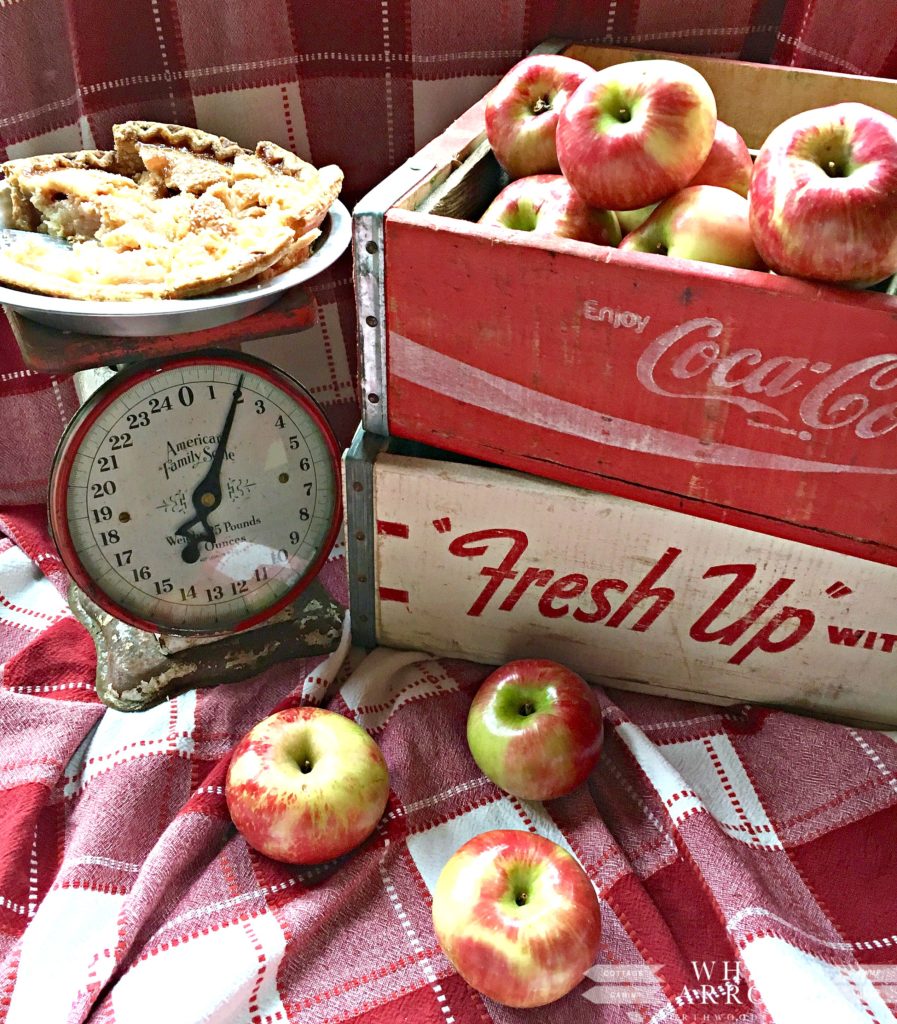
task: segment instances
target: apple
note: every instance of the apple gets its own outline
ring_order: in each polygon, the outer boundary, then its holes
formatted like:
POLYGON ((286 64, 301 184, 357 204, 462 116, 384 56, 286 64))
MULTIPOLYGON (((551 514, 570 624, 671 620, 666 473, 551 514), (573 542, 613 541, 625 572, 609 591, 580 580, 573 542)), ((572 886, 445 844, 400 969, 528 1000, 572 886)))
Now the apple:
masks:
POLYGON ((559 112, 572 94, 593 70, 584 63, 557 53, 527 56, 511 68, 487 97, 485 116, 487 138, 498 161, 512 178, 544 173, 558 173, 559 169, 555 140, 559 112))
POLYGON ((643 224, 659 204, 653 203, 646 206, 633 210, 615 211, 621 231, 624 236, 639 227, 643 224))
POLYGON ((594 887, 577 861, 565 849, 540 835, 520 830, 495 830, 482 833, 461 846, 445 864, 433 892, 432 913, 435 933, 446 956, 465 981, 483 995, 507 1006, 525 1008, 541 1006, 561 998, 575 988, 596 959, 601 938, 601 913, 594 887))
POLYGON ((557 130, 557 149, 561 171, 576 191, 593 207, 615 210, 632 210, 666 198, 688 184, 706 160, 712 145, 716 121, 716 103, 710 86, 698 72, 681 62, 663 59, 651 59, 614 65, 592 74, 579 87, 561 111, 557 130))
POLYGON ((579 675, 562 665, 546 659, 520 659, 505 664, 487 677, 474 697, 467 719, 467 740, 471 753, 482 772, 497 785, 512 795, 525 800, 549 800, 567 793, 585 781, 599 759, 603 741, 603 725, 600 705, 594 691, 579 675))
POLYGON ((562 175, 541 174, 516 179, 502 190, 480 218, 479 223, 532 232, 538 235, 551 235, 616 247, 621 238, 621 231, 614 212, 589 208, 562 175))
POLYGON ((732 127, 721 121, 717 120, 712 146, 705 161, 694 177, 690 180, 689 185, 714 185, 730 189, 747 198, 753 169, 753 163, 747 146, 740 134, 732 127))
POLYGON ((897 272, 897 118, 861 103, 844 102, 799 113, 781 123, 771 132, 758 153, 750 188, 750 223, 757 250, 775 272, 823 281, 849 283, 875 283, 897 272))
POLYGON ((619 246, 621 250, 660 254, 745 269, 766 269, 755 247, 750 229, 748 200, 729 189, 708 185, 687 187, 660 205, 643 225, 625 237, 619 246))
POLYGON ((356 847, 373 832, 383 813, 389 793, 388 769, 379 747, 359 725, 341 715, 320 708, 298 707, 278 712, 258 723, 235 747, 227 775, 224 795, 234 824, 250 846, 273 859, 293 864, 317 864, 339 856, 356 847))

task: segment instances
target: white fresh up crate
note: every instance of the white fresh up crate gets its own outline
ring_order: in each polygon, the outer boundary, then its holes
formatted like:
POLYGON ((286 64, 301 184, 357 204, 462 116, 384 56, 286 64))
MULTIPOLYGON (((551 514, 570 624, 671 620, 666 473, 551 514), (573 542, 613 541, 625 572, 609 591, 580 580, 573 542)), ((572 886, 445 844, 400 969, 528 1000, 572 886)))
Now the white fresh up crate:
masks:
POLYGON ((897 725, 897 568, 679 512, 486 466, 467 463, 433 450, 360 432, 344 458, 353 632, 358 643, 415 649, 498 664, 517 657, 549 657, 567 664, 592 681, 627 689, 717 703, 744 701, 767 703, 868 725, 897 725))

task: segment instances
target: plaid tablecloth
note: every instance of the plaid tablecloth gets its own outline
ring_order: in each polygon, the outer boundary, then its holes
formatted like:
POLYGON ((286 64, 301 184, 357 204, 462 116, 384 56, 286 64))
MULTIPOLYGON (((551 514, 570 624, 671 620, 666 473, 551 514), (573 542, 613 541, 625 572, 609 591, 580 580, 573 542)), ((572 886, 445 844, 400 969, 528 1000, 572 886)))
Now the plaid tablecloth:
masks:
MULTIPOLYGON (((103 709, 93 691, 94 656, 90 642, 64 605, 60 576, 36 509, 2 520, 8 538, 0 543, 0 650, 5 661, 0 696, 0 1021, 28 1024, 85 1021, 125 1024, 269 1024, 273 1022, 385 1024, 598 1024, 741 1021, 783 1024, 893 1024, 897 1002, 897 735, 851 729, 754 707, 718 708, 610 691, 601 694, 607 730, 603 758, 588 783, 564 798, 542 805, 510 799, 481 775, 466 748, 465 721, 472 694, 489 669, 469 662, 432 660, 420 653, 342 648, 325 660, 288 663, 245 683, 188 693, 145 713, 125 714, 103 709), (598 962, 573 994, 541 1011, 513 1011, 479 997, 454 972, 435 942, 429 897, 443 863, 463 841, 496 826, 537 831, 573 851, 601 896, 604 938, 598 962), (279 864, 251 851, 230 823, 222 789, 230 751, 240 736, 271 710, 303 701, 355 717, 380 743, 392 776, 386 815, 371 841, 336 865, 304 870, 279 864)), ((335 597, 346 600, 342 558, 338 550, 322 575, 335 597)))
MULTIPOLYGON (((93 649, 64 602, 65 575, 45 531, 43 501, 52 449, 76 402, 70 381, 26 371, 0 317, 0 1022, 216 1022, 360 1022, 364 1024, 773 1021, 777 1024, 894 1022, 897 1005, 897 750, 895 736, 840 727, 757 708, 718 709, 609 691, 602 696, 608 734, 605 754, 589 785, 544 807, 510 800, 479 774, 463 742, 466 710, 486 667, 382 650, 366 655, 345 645, 330 659, 283 664, 250 682, 187 694, 152 711, 128 716, 105 709, 95 698, 93 649), (479 998, 453 972, 434 941, 428 897, 442 863, 468 836, 500 825, 535 830, 569 846, 592 878, 602 899, 605 938, 599 961, 573 995, 543 1011, 513 1012, 479 998), (380 742, 392 773, 392 794, 382 826, 366 845, 339 864, 308 872, 276 864, 251 852, 229 823, 222 788, 229 752, 239 737, 272 709, 302 700, 354 715, 380 742)), ((0 158, 108 143, 111 123, 134 116, 192 123, 248 143, 269 137, 319 164, 336 161, 347 171, 345 199, 350 204, 478 98, 518 57, 549 35, 889 76, 897 75, 897 18, 886 0, 730 0, 722 5, 689 0, 369 0, 329 4, 305 0, 76 0, 0 0, 0 158)), ((346 442, 356 422, 354 318, 348 259, 314 284, 320 311, 316 329, 251 346, 307 383, 346 442)), ((346 599, 340 551, 322 574, 334 594, 346 599)))

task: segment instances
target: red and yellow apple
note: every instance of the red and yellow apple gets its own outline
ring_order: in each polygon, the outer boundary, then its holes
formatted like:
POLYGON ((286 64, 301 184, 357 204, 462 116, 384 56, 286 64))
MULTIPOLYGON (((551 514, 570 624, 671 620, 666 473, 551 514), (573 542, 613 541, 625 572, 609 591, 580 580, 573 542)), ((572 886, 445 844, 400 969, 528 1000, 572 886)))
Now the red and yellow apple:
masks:
POLYGON ((460 847, 443 867, 433 894, 432 912, 435 932, 445 955, 468 984, 487 997, 505 1005, 522 1008, 542 1006, 566 995, 578 984, 597 957, 601 934, 600 906, 593 885, 575 859, 565 849, 537 834, 515 830, 496 830, 480 834, 460 847))
POLYGON ((226 779, 225 794, 232 821, 251 847, 276 860, 294 864, 318 864, 349 852, 373 832, 383 813, 389 793, 388 769, 378 745, 359 725, 341 715, 315 707, 298 707, 279 712, 258 723, 235 747, 226 779))
POLYGON ((748 200, 731 190, 709 185, 687 187, 659 205, 644 224, 625 237, 619 246, 620 250, 659 254, 746 269, 765 269, 755 247, 750 229, 748 200))
POLYGON ((753 169, 753 163, 747 146, 740 134, 732 127, 717 119, 713 141, 709 154, 695 176, 690 180, 689 185, 713 185, 730 189, 747 198, 753 169))
POLYGON ((567 793, 586 780, 599 759, 603 741, 603 721, 599 702, 593 690, 578 674, 558 663, 544 659, 520 659, 506 664, 488 676, 475 695, 467 718, 467 740, 472 756, 485 775, 511 795, 528 800, 549 800, 567 793))
POLYGON ((662 58, 614 65, 593 73, 583 82, 562 109, 557 126, 557 151, 561 170, 575 190, 593 207, 614 210, 634 210, 665 198, 687 185, 707 158, 712 145, 716 120, 716 103, 710 86, 698 72, 683 63, 662 58))
POLYGON ((561 175, 540 174, 516 179, 502 190, 480 218, 479 223, 532 232, 538 235, 551 235, 616 247, 621 238, 621 231, 614 212, 590 208, 561 175))
POLYGON ((592 70, 587 64, 562 55, 546 54, 526 57, 511 68, 488 95, 485 112, 487 137, 497 160, 512 178, 544 173, 557 173, 559 169, 555 139, 559 112, 572 94, 592 70))
POLYGON ((796 114, 772 130, 758 154, 750 187, 750 222, 756 247, 767 264, 778 273, 831 282, 875 283, 897 272, 897 118, 861 103, 845 102, 796 114))

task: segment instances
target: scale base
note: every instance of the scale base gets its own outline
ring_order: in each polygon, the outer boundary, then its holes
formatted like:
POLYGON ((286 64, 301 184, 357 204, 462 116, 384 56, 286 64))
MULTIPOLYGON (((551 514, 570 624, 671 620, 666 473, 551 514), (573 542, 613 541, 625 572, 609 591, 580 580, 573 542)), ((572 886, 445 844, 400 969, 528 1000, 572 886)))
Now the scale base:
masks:
POLYGON ((335 650, 340 641, 346 608, 333 600, 318 581, 313 581, 299 599, 265 624, 243 632, 212 638, 187 638, 152 633, 132 627, 101 609, 74 584, 69 589, 69 604, 76 618, 86 627, 93 639, 97 653, 96 691, 102 702, 118 711, 142 711, 188 690, 244 680, 283 660, 327 654, 335 650))

